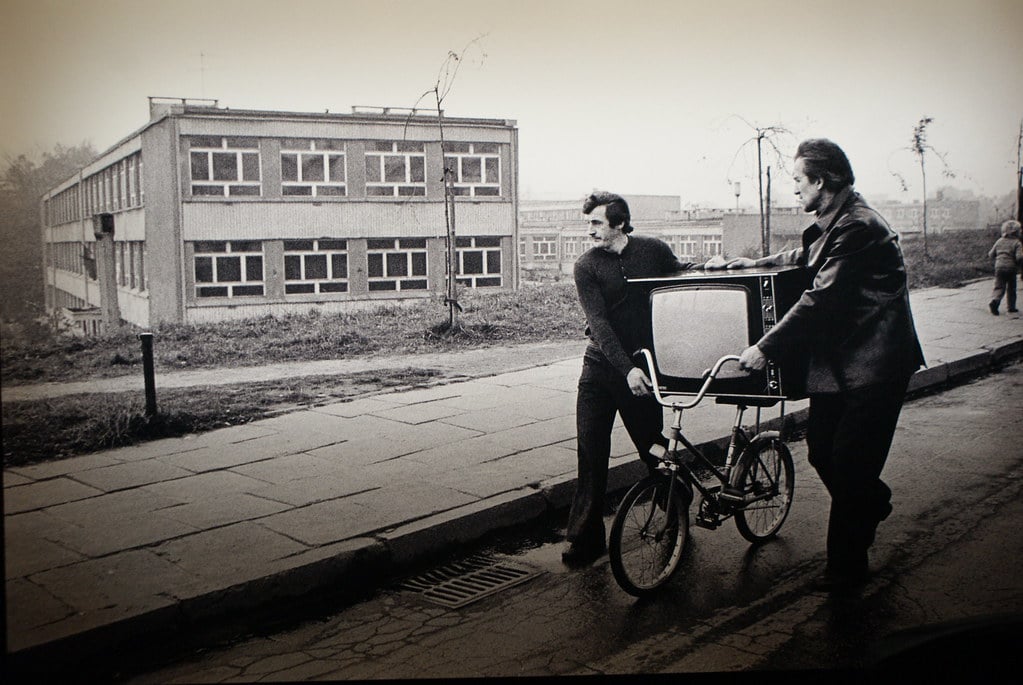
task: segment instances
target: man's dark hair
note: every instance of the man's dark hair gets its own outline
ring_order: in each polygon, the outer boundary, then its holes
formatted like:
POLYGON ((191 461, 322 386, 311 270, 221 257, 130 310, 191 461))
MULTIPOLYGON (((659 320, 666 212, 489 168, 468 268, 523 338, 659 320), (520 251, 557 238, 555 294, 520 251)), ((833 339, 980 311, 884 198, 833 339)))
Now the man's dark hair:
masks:
POLYGON ((620 195, 604 191, 596 191, 586 198, 583 207, 583 214, 588 214, 599 206, 607 206, 606 213, 609 224, 612 228, 621 226, 623 233, 631 233, 634 228, 630 225, 631 217, 627 202, 620 195))
POLYGON ((811 180, 823 180, 824 186, 829 191, 836 192, 854 183, 855 179, 849 160, 841 148, 837 144, 827 139, 819 138, 805 140, 800 143, 795 154, 794 159, 803 159, 806 176, 811 180))

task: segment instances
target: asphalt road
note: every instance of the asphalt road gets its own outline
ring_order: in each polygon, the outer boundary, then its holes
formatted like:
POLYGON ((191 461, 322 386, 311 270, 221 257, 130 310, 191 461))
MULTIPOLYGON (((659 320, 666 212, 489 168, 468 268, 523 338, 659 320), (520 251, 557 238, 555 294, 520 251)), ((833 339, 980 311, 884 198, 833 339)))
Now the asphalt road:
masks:
POLYGON ((636 601, 616 587, 605 558, 585 570, 569 571, 559 563, 562 530, 556 524, 521 536, 492 542, 479 552, 537 572, 534 578, 458 609, 440 606, 396 582, 354 605, 250 631, 122 679, 132 683, 402 679, 531 676, 612 675, 787 671, 804 674, 826 669, 832 677, 880 665, 891 669, 909 663, 915 674, 990 676, 1020 665, 1019 638, 1023 608, 1023 580, 1017 570, 1023 557, 1023 446, 1023 364, 1016 365, 937 395, 907 402, 884 477, 893 489, 895 510, 880 529, 872 555, 873 579, 858 597, 840 598, 810 591, 810 579, 822 568, 827 496, 806 460, 804 443, 791 444, 797 467, 795 504, 778 540, 759 548, 749 547, 730 524, 714 532, 696 528, 680 573, 663 593, 648 601, 636 601))

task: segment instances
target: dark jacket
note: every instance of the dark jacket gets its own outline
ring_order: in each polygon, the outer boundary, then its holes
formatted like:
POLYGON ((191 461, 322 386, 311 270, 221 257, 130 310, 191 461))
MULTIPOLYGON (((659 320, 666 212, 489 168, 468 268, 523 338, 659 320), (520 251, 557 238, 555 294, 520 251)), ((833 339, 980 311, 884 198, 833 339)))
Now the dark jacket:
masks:
POLYGON ((802 234, 802 248, 769 257, 777 264, 799 264, 809 269, 813 277, 811 286, 773 328, 756 344, 769 359, 779 359, 796 349, 809 357, 806 388, 809 393, 833 393, 907 377, 925 362, 916 333, 910 306, 906 273, 898 238, 881 216, 866 203, 860 195, 847 188, 837 195, 831 208, 802 234))
POLYGON ((642 347, 651 347, 650 316, 647 295, 636 288, 628 288, 625 279, 671 275, 690 268, 693 264, 680 262, 667 244, 657 238, 629 235, 628 243, 620 255, 593 246, 579 258, 574 267, 574 280, 587 323, 586 333, 591 339, 584 356, 610 362, 622 375, 627 375, 635 365, 630 355, 642 347))

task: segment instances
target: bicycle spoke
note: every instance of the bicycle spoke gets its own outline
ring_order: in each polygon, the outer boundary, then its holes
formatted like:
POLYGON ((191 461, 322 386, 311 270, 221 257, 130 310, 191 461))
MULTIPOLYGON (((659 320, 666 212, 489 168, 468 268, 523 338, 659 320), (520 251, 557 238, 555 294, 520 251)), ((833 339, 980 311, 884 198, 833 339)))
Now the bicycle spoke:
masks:
POLYGON ((624 497, 612 525, 610 547, 611 567, 619 584, 631 594, 642 595, 655 589, 667 581, 677 566, 688 530, 688 512, 677 497, 669 501, 666 481, 661 478, 652 478, 641 482, 624 497))

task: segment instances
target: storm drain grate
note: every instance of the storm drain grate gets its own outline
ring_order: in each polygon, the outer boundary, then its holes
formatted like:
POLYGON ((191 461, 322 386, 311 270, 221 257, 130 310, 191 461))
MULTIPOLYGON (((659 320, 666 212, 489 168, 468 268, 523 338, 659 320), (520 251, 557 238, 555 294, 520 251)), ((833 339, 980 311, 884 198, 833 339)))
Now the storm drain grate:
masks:
POLYGON ((504 560, 499 560, 487 555, 474 555, 432 570, 404 581, 400 585, 401 589, 415 592, 435 603, 451 608, 460 608, 478 600, 529 580, 539 575, 539 570, 504 560))

